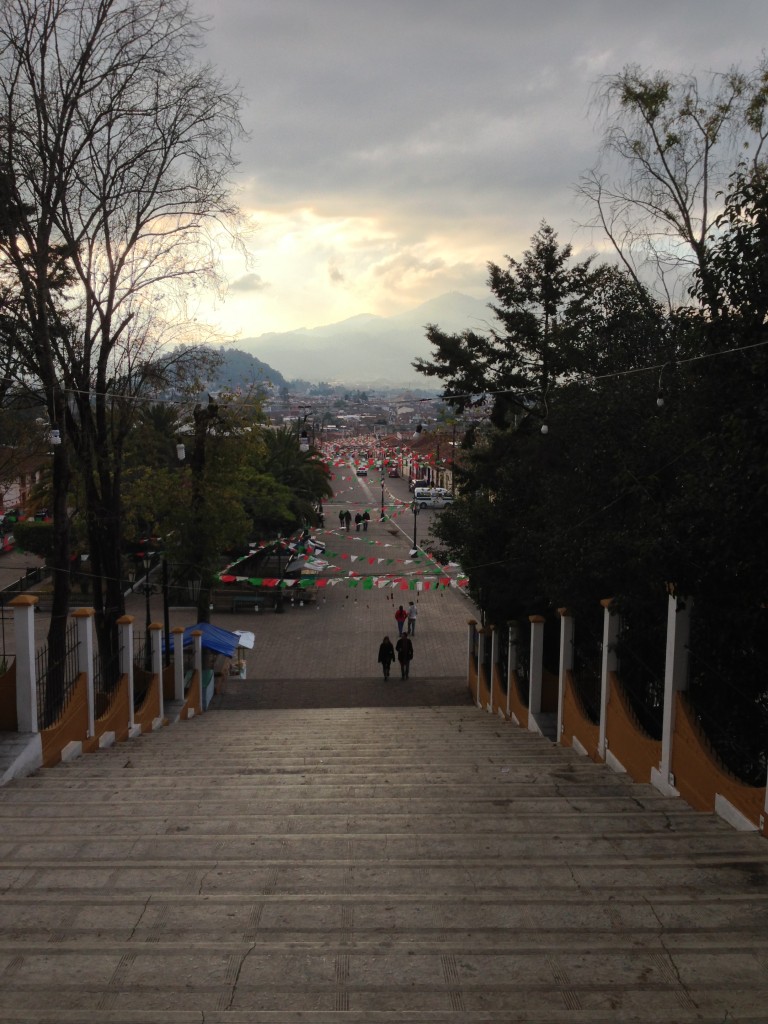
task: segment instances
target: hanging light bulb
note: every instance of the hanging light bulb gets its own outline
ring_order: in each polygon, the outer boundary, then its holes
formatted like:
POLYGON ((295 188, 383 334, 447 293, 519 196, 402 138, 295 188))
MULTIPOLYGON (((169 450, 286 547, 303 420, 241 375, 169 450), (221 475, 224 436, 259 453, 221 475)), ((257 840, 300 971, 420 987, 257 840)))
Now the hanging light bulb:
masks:
POLYGON ((545 422, 541 427, 541 434, 545 435, 549 433, 549 428, 547 424, 545 422))

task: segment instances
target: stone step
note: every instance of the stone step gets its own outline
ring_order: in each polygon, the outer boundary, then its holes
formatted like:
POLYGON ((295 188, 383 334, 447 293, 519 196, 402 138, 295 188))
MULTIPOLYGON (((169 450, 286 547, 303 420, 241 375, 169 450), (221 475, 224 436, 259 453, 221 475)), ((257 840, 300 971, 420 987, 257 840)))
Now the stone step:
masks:
MULTIPOLYGON (((539 1009, 531 1007, 527 1009, 485 1008, 473 1011, 455 1008, 459 1000, 454 997, 449 1008, 444 1010, 370 1009, 358 1012, 345 1008, 338 1010, 289 1011, 281 1010, 237 1010, 205 1011, 204 1024, 337 1024, 341 1020, 346 1024, 445 1024, 449 1021, 458 1024, 617 1024, 622 1021, 638 1024, 724 1024, 725 1019, 720 1011, 709 1012, 661 1001, 658 1008, 648 1006, 631 1015, 617 1014, 616 1010, 585 1010, 569 1008, 565 999, 561 1009, 547 1005, 539 1009)), ((13 1011, 6 1013, 0 1006, 0 1024, 132 1024, 201 1024, 202 1016, 197 1010, 157 1009, 150 1011, 123 1009, 117 1010, 100 1008, 97 1014, 79 1011, 50 1013, 43 1009, 38 1012, 25 1012, 23 1018, 13 1011)), ((747 999, 747 1012, 728 1017, 726 1024, 765 1024, 765 1016, 760 1012, 752 1013, 747 999)), ((722 1005, 731 1005, 728 993, 718 993, 722 1005)), ((640 997, 636 1002, 640 1007, 644 1000, 640 997)), ((513 993, 509 1002, 515 1004, 513 993)))
POLYGON ((0 794, 0 1024, 149 1024, 239 1024, 378 1024, 491 1024, 627 1024, 757 1022, 768 997, 768 856, 763 838, 733 831, 721 822, 470 707, 435 709, 354 708, 337 712, 216 712, 10 783, 0 794))

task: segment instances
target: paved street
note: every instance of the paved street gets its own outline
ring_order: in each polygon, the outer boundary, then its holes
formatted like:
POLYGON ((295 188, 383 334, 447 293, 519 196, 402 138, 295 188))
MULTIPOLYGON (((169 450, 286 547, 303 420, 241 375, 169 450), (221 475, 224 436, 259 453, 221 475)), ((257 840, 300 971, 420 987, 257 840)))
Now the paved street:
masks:
MULTIPOLYGON (((455 677, 466 673, 466 620, 480 616, 465 591, 453 588, 424 591, 351 588, 345 580, 318 592, 318 602, 301 607, 288 596, 284 615, 270 611, 213 614, 213 623, 227 629, 253 629, 257 645, 247 658, 247 677, 254 680, 314 678, 378 678, 380 671, 376 661, 379 643, 386 634, 395 642, 397 631, 394 615, 399 604, 417 603, 418 613, 411 677, 455 677)), ((421 580, 420 570, 435 571, 435 564, 423 557, 416 561, 409 558, 412 541, 413 516, 406 504, 410 499, 406 480, 385 479, 385 505, 389 516, 384 523, 379 522, 380 486, 378 473, 359 480, 350 467, 334 469, 336 495, 326 506, 325 527, 315 533, 326 545, 326 559, 346 574, 351 569, 362 577, 390 574, 421 580), (371 509, 372 519, 367 532, 356 532, 354 522, 349 533, 338 527, 338 510, 343 507, 352 511, 371 509), (396 507, 401 510, 389 518, 396 507)), ((422 511, 417 518, 417 541, 427 537, 435 513, 422 511)), ((189 612, 173 612, 172 624, 188 624, 189 612)))
MULTIPOLYGON (((396 641, 395 609, 414 600, 418 613, 411 678, 462 676, 466 669, 466 620, 480 616, 465 591, 454 588, 424 591, 352 588, 340 577, 352 571, 361 577, 390 575, 418 580, 438 568, 426 556, 410 559, 414 517, 408 506, 411 499, 406 480, 385 478, 386 522, 380 522, 381 485, 378 471, 359 479, 350 465, 333 468, 335 496, 326 506, 325 527, 313 533, 326 544, 326 560, 339 571, 328 573, 339 581, 319 592, 318 601, 299 607, 299 596, 286 591, 285 614, 268 611, 214 611, 211 622, 228 630, 245 629, 256 633, 256 646, 247 656, 247 678, 257 681, 286 679, 378 678, 377 651, 384 634, 396 641), (352 513, 369 509, 372 517, 367 533, 339 529, 338 509, 349 508, 352 513)), ((0 581, 4 586, 40 563, 35 557, 17 551, 1 556, 0 581)), ((146 615, 145 596, 140 592, 127 596, 126 611, 135 616, 137 631, 143 632, 146 615)), ((192 625, 197 620, 193 607, 171 608, 170 627, 192 625)), ((426 542, 436 513, 425 509, 417 516, 417 543, 426 542)), ((6 650, 13 652, 13 612, 6 608, 3 622, 6 650)), ((44 613, 36 616, 37 645, 44 645, 49 621, 44 613)), ((152 620, 162 621, 162 601, 159 592, 151 597, 152 620)), ((444 572, 455 576, 455 568, 444 572)))

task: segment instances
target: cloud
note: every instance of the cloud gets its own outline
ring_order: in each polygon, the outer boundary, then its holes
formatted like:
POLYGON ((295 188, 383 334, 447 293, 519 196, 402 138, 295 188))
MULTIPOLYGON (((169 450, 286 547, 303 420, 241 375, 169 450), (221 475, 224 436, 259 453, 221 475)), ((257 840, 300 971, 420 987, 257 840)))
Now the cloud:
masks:
POLYGON ((228 284, 229 290, 233 292, 261 292, 270 287, 269 283, 264 281, 258 274, 252 272, 244 275, 228 284))
POLYGON ((768 35, 768 6, 765 1, 663 0, 549 0, 544 4, 489 0, 388 0, 387 4, 345 0, 194 0, 200 13, 212 17, 204 55, 239 83, 249 101, 242 115, 248 134, 239 151, 241 200, 249 220, 258 225, 249 243, 262 275, 247 273, 236 257, 225 259, 225 275, 232 283, 223 316, 246 331, 328 323, 362 312, 392 313, 451 289, 477 295, 485 280, 487 262, 522 253, 543 219, 565 240, 588 247, 589 236, 578 236, 577 223, 589 219, 574 195, 574 184, 599 157, 600 135, 592 102, 597 79, 630 63, 675 72, 726 70, 735 63, 752 68, 768 35))

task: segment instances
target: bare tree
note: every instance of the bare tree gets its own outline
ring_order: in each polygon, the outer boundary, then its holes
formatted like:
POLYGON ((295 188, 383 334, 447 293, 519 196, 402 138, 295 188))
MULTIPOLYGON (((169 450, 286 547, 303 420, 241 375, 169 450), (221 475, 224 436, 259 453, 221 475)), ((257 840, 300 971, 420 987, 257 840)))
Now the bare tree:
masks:
POLYGON ((739 159, 759 163, 767 132, 768 62, 764 58, 750 74, 735 69, 712 76, 704 86, 693 76, 672 77, 661 72, 650 74, 633 65, 600 81, 597 95, 604 123, 602 162, 583 176, 578 190, 595 212, 592 223, 607 235, 626 269, 638 280, 652 273, 670 305, 676 304, 689 285, 693 270, 700 275, 706 302, 716 304, 716 293, 707 264, 707 241, 720 210, 718 197, 739 159))
POLYGON ((55 588, 51 638, 63 625, 69 603, 67 497, 73 459, 83 473, 98 634, 103 656, 113 652, 115 621, 122 611, 120 547, 121 529, 120 492, 123 446, 137 399, 162 383, 173 357, 164 357, 160 346, 167 334, 176 288, 216 270, 211 226, 229 223, 236 212, 230 199, 231 146, 239 130, 239 95, 195 56, 201 29, 184 0, 6 0, 0 13, 0 169, 11 215, 0 224, 0 271, 17 291, 28 340, 20 354, 24 371, 40 380, 50 421, 63 437, 54 454, 55 588))

